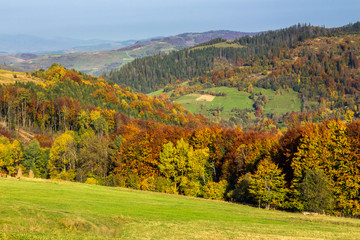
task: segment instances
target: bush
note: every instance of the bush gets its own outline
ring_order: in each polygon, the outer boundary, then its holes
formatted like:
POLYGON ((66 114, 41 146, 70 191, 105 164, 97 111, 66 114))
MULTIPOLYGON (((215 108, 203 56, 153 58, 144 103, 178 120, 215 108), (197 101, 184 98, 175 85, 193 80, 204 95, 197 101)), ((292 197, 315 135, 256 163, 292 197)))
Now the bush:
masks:
POLYGON ((117 174, 113 176, 113 182, 114 186, 125 187, 126 187, 126 183, 127 181, 126 177, 125 177, 121 175, 117 174))
POLYGON ((179 190, 180 193, 185 195, 188 196, 193 196, 195 197, 200 195, 201 191, 201 187, 199 182, 196 182, 192 181, 185 177, 183 177, 180 183, 179 190))
POLYGON ((58 179, 70 181, 74 181, 76 176, 75 170, 71 169, 73 170, 63 171, 57 174, 55 178, 58 179))
POLYGON ((126 180, 126 187, 128 187, 134 189, 140 189, 139 180, 139 178, 137 174, 133 173, 129 173, 126 180))
POLYGON ((223 180, 217 183, 215 182, 209 182, 204 186, 202 188, 202 194, 204 198, 211 199, 220 200, 224 200, 224 197, 228 184, 226 180, 223 180))
POLYGON ((141 181, 140 185, 140 189, 142 190, 153 191, 155 190, 155 179, 154 177, 150 177, 148 178, 147 178, 142 181, 141 181))
POLYGON ((90 184, 99 185, 99 183, 95 178, 91 177, 87 178, 88 179, 84 182, 87 184, 90 184))
POLYGON ((155 179, 155 187, 154 191, 158 192, 167 193, 176 193, 176 188, 173 183, 168 179, 163 177, 159 177, 155 179))

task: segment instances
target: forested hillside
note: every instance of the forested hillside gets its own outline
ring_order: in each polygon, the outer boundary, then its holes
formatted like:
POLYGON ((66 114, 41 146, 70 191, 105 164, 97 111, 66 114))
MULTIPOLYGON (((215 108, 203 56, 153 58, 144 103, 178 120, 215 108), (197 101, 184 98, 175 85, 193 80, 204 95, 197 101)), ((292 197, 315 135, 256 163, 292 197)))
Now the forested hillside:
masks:
POLYGON ((204 72, 209 71, 217 67, 217 60, 222 59, 226 60, 227 66, 247 66, 249 63, 258 61, 263 62, 267 62, 277 58, 284 58, 284 51, 296 48, 300 43, 304 42, 308 39, 323 37, 337 36, 346 34, 359 33, 360 23, 355 23, 344 27, 328 29, 321 27, 316 27, 308 25, 299 25, 276 31, 269 31, 259 35, 242 37, 227 44, 219 45, 215 44, 226 40, 221 39, 215 39, 206 44, 202 44, 189 49, 174 52, 173 53, 138 59, 131 63, 127 64, 118 70, 114 70, 109 73, 104 75, 104 78, 122 85, 129 86, 138 91, 148 93, 157 90, 177 81, 184 81, 201 76, 204 72))
POLYGON ((30 75, 45 80, 39 84, 18 82, 11 86, 2 86, 0 91, 3 97, 1 108, 2 118, 7 122, 11 129, 20 124, 24 127, 31 126, 39 126, 44 129, 49 129, 54 131, 63 130, 77 130, 77 119, 71 119, 81 112, 104 111, 108 112, 101 115, 109 121, 112 121, 112 130, 120 117, 124 114, 128 118, 152 119, 161 122, 180 125, 193 124, 193 121, 198 121, 194 115, 189 112, 182 109, 179 104, 171 104, 169 100, 160 98, 156 99, 134 92, 128 88, 108 83, 105 80, 71 70, 66 69, 60 65, 54 64, 47 70, 34 71, 30 75), (37 111, 41 111, 41 114, 37 115, 37 111))
MULTIPOLYGON (((326 119, 335 118, 344 119, 350 114, 357 118, 359 117, 359 106, 360 51, 359 47, 360 41, 360 34, 342 34, 334 36, 314 38, 298 43, 295 48, 286 48, 281 51, 278 57, 274 57, 270 60, 255 58, 246 61, 240 66, 219 65, 188 82, 186 87, 175 83, 166 87, 164 91, 171 91, 171 98, 176 100, 187 94, 196 93, 211 94, 215 96, 221 96, 226 93, 221 87, 237 89, 240 94, 247 95, 251 104, 246 108, 231 108, 231 116, 227 118, 237 125, 248 128, 253 126, 258 121, 265 118, 270 119, 276 123, 282 125, 296 121, 309 121, 320 122, 326 119), (293 94, 288 100, 288 106, 295 103, 291 101, 300 101, 301 107, 295 114, 291 108, 284 111, 273 107, 275 99, 282 99, 286 101, 285 94, 293 94), (249 118, 249 113, 257 118, 249 118)), ((282 105, 278 102, 276 106, 282 105)), ((211 112, 211 108, 206 110, 211 112)))

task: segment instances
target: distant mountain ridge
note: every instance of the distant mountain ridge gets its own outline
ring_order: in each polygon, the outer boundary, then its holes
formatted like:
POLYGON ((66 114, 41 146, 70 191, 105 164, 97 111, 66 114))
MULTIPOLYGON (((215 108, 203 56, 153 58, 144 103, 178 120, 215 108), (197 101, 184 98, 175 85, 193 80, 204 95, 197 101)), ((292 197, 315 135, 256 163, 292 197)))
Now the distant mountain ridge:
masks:
POLYGON ((68 49, 64 55, 64 51, 56 52, 50 54, 37 56, 20 54, 10 55, 0 54, 0 63, 22 68, 25 70, 30 71, 42 68, 45 69, 51 66, 52 63, 56 62, 68 68, 72 68, 93 75, 99 75, 105 71, 109 71, 121 67, 121 66, 138 58, 155 55, 161 52, 168 52, 193 46, 197 44, 203 43, 215 38, 224 38, 230 40, 244 36, 252 36, 258 34, 251 32, 240 32, 224 30, 218 31, 211 31, 200 33, 184 33, 174 36, 160 37, 139 41, 132 40, 120 42, 119 49, 110 48, 111 44, 113 48, 115 43, 105 43, 98 42, 98 45, 90 45, 77 48, 68 49), (114 50, 100 51, 94 51, 94 47, 100 46, 107 47, 114 50))
POLYGON ((18 34, 19 35, 4 34, 0 34, 0 52, 10 54, 26 53, 47 54, 54 52, 59 53, 64 53, 74 51, 78 52, 91 51, 107 50, 119 48, 127 46, 137 41, 135 40, 117 41, 113 41, 98 39, 84 40, 68 38, 44 38, 35 36, 18 34))
POLYGON ((155 42, 163 42, 172 44, 185 47, 190 47, 202 43, 209 41, 215 38, 223 38, 229 40, 233 40, 245 36, 253 36, 259 33, 253 32, 239 32, 227 30, 218 30, 216 31, 211 31, 200 33, 185 33, 173 36, 165 37, 154 38, 149 40, 141 41, 136 42, 134 45, 138 45, 143 46, 151 44, 155 42))

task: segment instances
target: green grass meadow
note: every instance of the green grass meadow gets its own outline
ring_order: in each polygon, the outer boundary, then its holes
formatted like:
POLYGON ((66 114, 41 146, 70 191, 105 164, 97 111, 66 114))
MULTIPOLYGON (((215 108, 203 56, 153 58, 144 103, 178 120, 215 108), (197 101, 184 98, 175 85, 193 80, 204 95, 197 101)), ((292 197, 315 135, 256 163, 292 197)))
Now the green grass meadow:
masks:
MULTIPOLYGON (((182 96, 175 100, 175 101, 179 103, 187 110, 196 114, 200 113, 213 120, 210 109, 223 108, 223 109, 220 115, 222 119, 228 120, 232 115, 231 111, 233 108, 242 109, 253 109, 254 100, 249 98, 250 94, 242 91, 238 91, 237 88, 221 87, 217 87, 204 90, 210 91, 226 93, 226 96, 217 96, 212 102, 202 101, 196 101, 197 98, 201 96, 201 94, 191 94, 182 96)), ((270 89, 254 88, 254 90, 257 95, 261 94, 266 96, 269 101, 264 108, 264 113, 275 113, 282 114, 291 111, 301 111, 301 102, 296 93, 291 89, 281 89, 277 91, 274 91, 270 89)), ((158 92, 154 92, 153 94, 158 94, 158 92)))
POLYGON ((233 42, 235 41, 229 40, 231 41, 222 42, 210 45, 201 46, 192 48, 195 49, 201 49, 209 47, 225 48, 229 47, 234 48, 242 48, 245 46, 239 45, 240 44, 233 42))
POLYGON ((67 182, 54 182, 42 180, 28 180, 0 179, 0 239, 360 239, 360 220, 322 216, 304 216, 300 213, 290 213, 272 210, 267 210, 231 203, 163 194, 67 182))
POLYGON ((242 109, 248 108, 252 108, 253 102, 249 97, 249 94, 245 92, 239 92, 236 88, 220 87, 205 89, 207 91, 222 92, 227 94, 226 96, 222 96, 216 97, 213 101, 209 102, 204 100, 200 101, 196 101, 197 98, 201 96, 201 94, 191 94, 183 96, 175 100, 180 103, 184 108, 194 113, 201 113, 206 116, 208 115, 206 111, 208 109, 214 109, 223 107, 223 113, 226 114, 231 111, 232 108, 236 107, 242 109))
POLYGON ((147 95, 152 97, 157 96, 164 92, 164 91, 165 90, 161 89, 154 92, 150 93, 147 94, 147 95))
POLYGON ((291 89, 280 89, 276 91, 269 89, 258 88, 254 88, 255 93, 260 93, 260 92, 264 95, 266 95, 269 101, 265 106, 264 111, 264 113, 276 113, 282 114, 291 111, 295 111, 299 112, 301 109, 301 100, 297 97, 298 93, 294 91, 291 89))

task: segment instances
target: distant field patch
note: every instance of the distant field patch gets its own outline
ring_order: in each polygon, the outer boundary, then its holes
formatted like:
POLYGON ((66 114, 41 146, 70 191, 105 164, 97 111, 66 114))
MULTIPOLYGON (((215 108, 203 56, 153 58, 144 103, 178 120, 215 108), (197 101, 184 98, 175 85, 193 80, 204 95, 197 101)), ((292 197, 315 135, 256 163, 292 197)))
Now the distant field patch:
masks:
POLYGON ((210 45, 201 46, 192 48, 195 49, 202 49, 210 47, 225 48, 231 47, 232 48, 242 48, 245 46, 240 45, 237 43, 233 41, 225 41, 227 42, 222 42, 210 45))
POLYGON ((36 78, 29 76, 27 76, 26 73, 9 71, 0 69, 0 84, 12 84, 16 82, 40 82, 42 81, 38 78, 36 78))
POLYGON ((208 91, 216 93, 222 93, 226 96, 218 96, 216 97, 209 94, 191 94, 182 96, 174 101, 179 103, 187 110, 192 112, 196 114, 200 113, 212 120, 213 116, 213 109, 222 109, 221 117, 225 119, 230 119, 230 113, 233 108, 243 109, 252 108, 253 102, 251 99, 249 99, 250 94, 245 92, 239 92, 237 88, 221 87, 214 87, 216 88, 204 89, 204 91, 208 91), (209 96, 206 98, 210 100, 211 95, 212 100, 210 101, 205 100, 202 96, 209 96), (202 100, 200 101, 196 99, 202 100))
POLYGON ((272 90, 273 89, 254 88, 255 96, 255 100, 250 98, 250 94, 244 91, 240 91, 236 88, 222 87, 214 87, 216 88, 203 89, 204 93, 209 92, 213 94, 201 94, 195 93, 182 96, 174 101, 179 103, 187 110, 196 114, 200 113, 213 121, 217 121, 218 117, 222 119, 229 120, 234 114, 234 110, 239 111, 247 109, 255 112, 254 103, 258 97, 264 95, 267 97, 268 101, 264 108, 264 113, 275 113, 282 114, 293 111, 298 112, 301 110, 301 101, 298 97, 298 93, 290 89, 280 89, 276 91, 272 90), (217 95, 216 97, 212 95, 217 95))
POLYGON ((163 94, 163 89, 161 89, 154 92, 146 94, 149 96, 157 96, 161 94, 162 92, 163 94))

